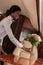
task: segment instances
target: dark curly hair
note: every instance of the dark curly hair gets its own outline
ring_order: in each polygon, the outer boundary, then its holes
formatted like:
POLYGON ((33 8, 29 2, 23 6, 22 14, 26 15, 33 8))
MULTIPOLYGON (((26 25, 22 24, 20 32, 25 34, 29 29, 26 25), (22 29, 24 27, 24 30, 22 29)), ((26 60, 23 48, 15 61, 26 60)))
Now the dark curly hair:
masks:
POLYGON ((17 11, 21 11, 21 8, 19 6, 15 5, 13 5, 13 7, 12 5, 10 9, 6 11, 6 14, 7 16, 11 14, 12 13, 16 12, 17 11))

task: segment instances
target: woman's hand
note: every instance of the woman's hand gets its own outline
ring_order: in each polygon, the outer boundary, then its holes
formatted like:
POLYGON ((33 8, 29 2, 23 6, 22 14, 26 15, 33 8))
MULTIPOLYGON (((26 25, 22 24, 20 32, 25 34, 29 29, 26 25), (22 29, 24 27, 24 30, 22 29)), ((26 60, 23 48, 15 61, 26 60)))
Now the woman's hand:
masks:
POLYGON ((1 52, 6 55, 8 54, 4 52, 2 48, 2 46, 0 46, 0 52, 1 52))
POLYGON ((28 48, 22 47, 22 49, 26 51, 31 53, 32 49, 33 48, 28 48))

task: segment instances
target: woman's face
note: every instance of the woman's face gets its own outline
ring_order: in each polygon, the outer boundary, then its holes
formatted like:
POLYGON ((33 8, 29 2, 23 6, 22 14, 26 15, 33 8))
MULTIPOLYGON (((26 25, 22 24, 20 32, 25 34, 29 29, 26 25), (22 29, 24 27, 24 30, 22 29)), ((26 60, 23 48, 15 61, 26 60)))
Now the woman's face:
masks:
POLYGON ((11 16, 15 19, 17 19, 15 20, 19 19, 21 11, 17 11, 11 14, 11 16))

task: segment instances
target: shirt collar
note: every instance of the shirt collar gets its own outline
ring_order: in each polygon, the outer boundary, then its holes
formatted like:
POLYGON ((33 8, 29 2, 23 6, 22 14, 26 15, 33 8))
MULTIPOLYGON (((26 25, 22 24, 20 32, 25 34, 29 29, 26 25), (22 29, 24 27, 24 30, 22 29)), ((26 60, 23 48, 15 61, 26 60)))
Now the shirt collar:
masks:
POLYGON ((13 17, 9 15, 8 18, 9 20, 13 21, 13 17))

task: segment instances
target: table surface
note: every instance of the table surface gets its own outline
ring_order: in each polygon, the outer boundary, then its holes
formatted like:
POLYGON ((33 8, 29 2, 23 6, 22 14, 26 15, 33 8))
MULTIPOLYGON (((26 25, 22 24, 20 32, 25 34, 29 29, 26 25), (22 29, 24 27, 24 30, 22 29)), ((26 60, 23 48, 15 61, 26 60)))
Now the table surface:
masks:
MULTIPOLYGON (((15 60, 13 60, 15 56, 10 54, 8 55, 0 55, 0 61, 6 62, 10 63, 14 65, 22 65, 13 61, 15 60)), ((38 59, 35 63, 34 65, 43 65, 43 59, 38 59)))

